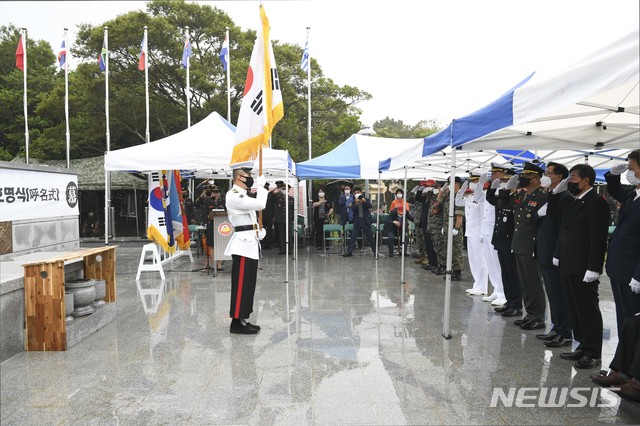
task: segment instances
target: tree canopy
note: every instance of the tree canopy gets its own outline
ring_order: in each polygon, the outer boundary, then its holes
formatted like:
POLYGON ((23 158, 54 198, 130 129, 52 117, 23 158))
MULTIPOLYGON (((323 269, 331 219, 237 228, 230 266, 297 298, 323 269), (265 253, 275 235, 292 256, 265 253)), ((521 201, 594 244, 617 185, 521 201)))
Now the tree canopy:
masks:
MULTIPOLYGON (((226 116, 227 107, 226 74, 218 58, 226 28, 229 27, 231 59, 230 77, 231 121, 236 122, 241 104, 248 64, 256 35, 255 29, 241 30, 224 11, 210 5, 168 0, 158 0, 147 3, 147 11, 132 11, 96 26, 81 24, 71 52, 75 68, 69 71, 69 99, 71 146, 71 158, 84 158, 102 154, 106 149, 105 104, 105 75, 96 63, 104 41, 104 28, 108 27, 110 138, 112 150, 144 143, 146 125, 144 72, 138 70, 137 66, 144 26, 148 27, 150 133, 152 142, 187 128, 186 97, 186 71, 180 66, 186 26, 189 30, 192 49, 190 62, 191 122, 195 123, 214 111, 226 116)), ((64 103, 64 71, 57 67, 56 59, 48 42, 28 40, 28 109, 31 158, 66 159, 64 103)), ((371 99, 370 94, 356 87, 339 85, 323 73, 320 64, 312 57, 311 68, 312 149, 314 157, 329 151, 361 128, 359 103, 371 99)), ((303 47, 273 40, 273 44, 283 95, 285 116, 275 127, 272 138, 274 148, 288 149, 295 162, 308 159, 307 124, 307 75, 300 67, 303 47)), ((15 50, 21 34, 14 25, 0 26, 0 156, 0 160, 9 160, 17 155, 24 155, 23 73, 15 67, 15 50)), ((386 117, 373 126, 380 136, 397 137, 422 137, 435 128, 434 122, 422 122, 412 127, 386 117)))

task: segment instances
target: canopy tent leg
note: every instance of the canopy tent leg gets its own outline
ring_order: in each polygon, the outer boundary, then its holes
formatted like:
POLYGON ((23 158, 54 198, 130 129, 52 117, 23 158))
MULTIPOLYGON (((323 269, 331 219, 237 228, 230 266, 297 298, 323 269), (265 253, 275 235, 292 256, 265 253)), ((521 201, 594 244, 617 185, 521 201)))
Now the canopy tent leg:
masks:
POLYGON ((379 170, 378 183, 377 193, 376 226, 376 249, 375 256, 376 260, 379 259, 379 247, 380 225, 380 195, 381 177, 381 173, 379 170))
POLYGON ((452 149, 451 162, 451 173, 449 187, 449 210, 447 230, 447 251, 445 285, 445 297, 443 321, 443 329, 442 336, 446 339, 451 339, 452 337, 450 333, 450 303, 452 264, 453 235, 452 231, 454 218, 455 215, 454 210, 456 162, 456 148, 452 149))
POLYGON ((403 189, 404 193, 403 198, 403 217, 401 230, 402 234, 401 255, 401 284, 405 284, 404 275, 404 270, 405 268, 404 259, 406 248, 406 221, 408 212, 407 209, 406 195, 407 189, 407 168, 405 165, 404 170, 404 176, 403 189))

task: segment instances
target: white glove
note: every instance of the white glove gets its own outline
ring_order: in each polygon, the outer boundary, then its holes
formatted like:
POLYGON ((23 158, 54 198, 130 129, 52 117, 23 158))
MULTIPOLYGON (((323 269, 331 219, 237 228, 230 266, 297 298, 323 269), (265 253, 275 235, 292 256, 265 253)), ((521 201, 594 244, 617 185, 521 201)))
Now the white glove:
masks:
POLYGON ((633 293, 638 294, 640 294, 640 281, 636 280, 632 278, 629 284, 630 287, 633 293))
POLYGON ((443 185, 442 190, 442 191, 446 191, 449 187, 449 183, 448 181, 443 185))
POLYGON ((441 235, 444 235, 445 233, 445 229, 443 228, 441 228, 441 235))
POLYGON ((627 170, 628 167, 627 164, 619 164, 614 166, 610 169, 610 173, 613 175, 620 175, 627 170))
POLYGON ((420 186, 421 185, 417 185, 412 189, 411 193, 416 194, 420 186))
POLYGON ((500 179, 497 179, 493 180, 491 185, 491 189, 498 189, 501 183, 501 181, 500 179))
POLYGON ((455 228, 452 229, 452 234, 453 236, 457 236, 459 232, 459 231, 455 228))
POLYGON ((519 176, 517 175, 515 175, 511 177, 507 183, 505 188, 509 190, 511 190, 517 187, 519 176))
POLYGON ((264 187, 266 183, 266 178, 263 176, 265 175, 260 175, 256 180, 256 186, 265 188, 264 187))
POLYGON ((570 178, 566 178, 562 180, 552 191, 553 194, 558 194, 567 190, 568 186, 568 179, 570 178))
POLYGON ((459 193, 464 194, 468 188, 469 186, 469 180, 465 180, 465 181, 462 185, 459 191, 459 193))
POLYGON ((431 187, 426 187, 423 191, 423 193, 426 193, 424 194, 428 193, 433 192, 433 189, 435 188, 431 187))
POLYGON ((600 275, 599 273, 593 271, 587 270, 583 279, 583 283, 584 282, 588 283, 593 282, 599 279, 600 275))
POLYGON ((265 238, 266 234, 266 230, 265 228, 261 228, 258 232, 258 234, 259 240, 263 240, 265 238))
POLYGON ((554 257, 552 260, 553 265, 557 267, 558 265, 559 267, 559 259, 558 259, 554 257))
POLYGON ((546 216, 547 212, 547 204, 545 203, 537 212, 537 213, 539 217, 543 217, 546 216))
POLYGON ((485 173, 484 173, 480 176, 479 180, 478 185, 482 187, 488 180, 488 175, 485 173))

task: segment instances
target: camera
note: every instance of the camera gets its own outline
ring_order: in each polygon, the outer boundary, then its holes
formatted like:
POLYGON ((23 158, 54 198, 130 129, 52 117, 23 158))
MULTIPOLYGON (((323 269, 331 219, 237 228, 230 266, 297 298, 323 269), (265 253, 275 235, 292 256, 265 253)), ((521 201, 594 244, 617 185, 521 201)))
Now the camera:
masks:
POLYGON ((359 200, 361 200, 365 197, 361 194, 359 194, 357 198, 359 200))

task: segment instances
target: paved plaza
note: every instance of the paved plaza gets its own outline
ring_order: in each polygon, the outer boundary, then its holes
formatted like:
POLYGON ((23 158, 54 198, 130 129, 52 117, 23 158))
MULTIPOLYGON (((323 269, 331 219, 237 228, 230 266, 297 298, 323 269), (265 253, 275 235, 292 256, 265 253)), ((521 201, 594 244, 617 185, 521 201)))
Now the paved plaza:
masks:
MULTIPOLYGON (((232 424, 236 425, 305 424, 339 425, 468 424, 548 424, 639 423, 640 407, 592 384, 589 376, 599 370, 574 370, 572 362, 558 358, 562 349, 545 349, 532 331, 523 331, 493 311, 488 303, 464 293, 472 285, 468 268, 463 273, 463 281, 451 283, 451 340, 443 339, 444 278, 420 269, 411 258, 405 258, 405 284, 400 283, 400 257, 375 259, 369 249, 347 258, 302 247, 297 260, 290 260, 289 282, 285 278, 285 256, 268 249, 260 262, 254 312, 250 321, 263 327, 256 336, 229 334, 230 261, 217 276, 194 270, 205 266, 205 259, 183 257, 165 265, 166 281, 161 281, 157 273, 144 272, 139 283, 135 279, 142 243, 117 248, 117 320, 65 352, 22 352, 1 364, 1 425, 133 425, 156 424, 179 425, 232 424), (581 388, 587 407, 572 407, 581 401, 572 397, 559 407, 540 407, 536 396, 542 387, 560 390, 564 387, 581 388), (490 407, 495 387, 502 390, 530 388, 528 400, 490 407)), ((608 367, 616 347, 615 309, 609 283, 605 276, 600 293, 604 324, 603 366, 608 367)))

